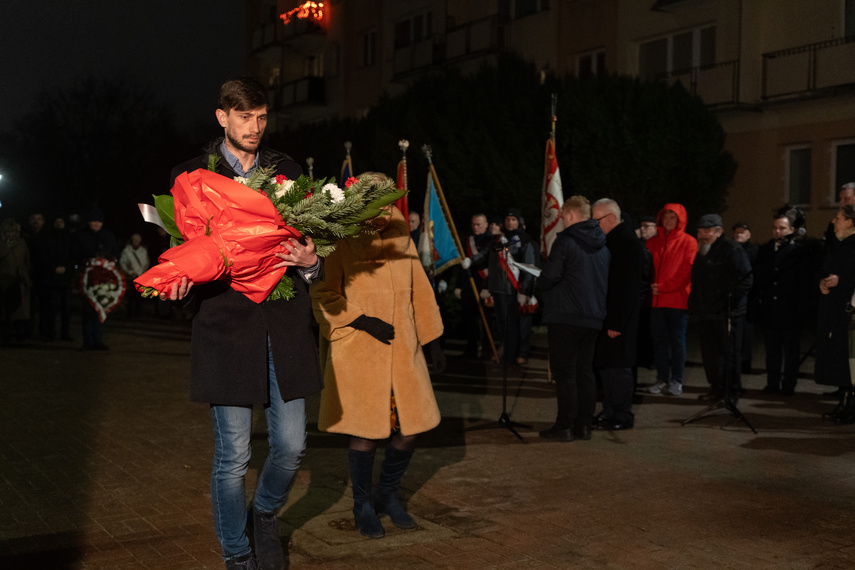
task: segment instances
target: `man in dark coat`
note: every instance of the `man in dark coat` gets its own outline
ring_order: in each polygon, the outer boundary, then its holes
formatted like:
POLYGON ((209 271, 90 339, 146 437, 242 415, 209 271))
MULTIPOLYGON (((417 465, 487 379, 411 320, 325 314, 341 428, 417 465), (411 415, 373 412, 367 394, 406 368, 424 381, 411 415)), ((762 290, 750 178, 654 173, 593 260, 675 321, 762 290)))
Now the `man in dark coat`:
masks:
POLYGON ((795 233, 798 220, 804 218, 796 208, 786 208, 776 214, 773 222, 772 239, 759 248, 754 267, 754 285, 751 296, 755 305, 755 319, 763 332, 766 354, 767 385, 762 389, 764 393, 781 393, 786 396, 793 395, 797 381, 800 359, 800 338, 806 310, 811 305, 805 301, 811 293, 813 275, 810 249, 795 233), (783 360, 783 379, 781 372, 783 360))
MULTIPOLYGON (((276 527, 276 515, 286 501, 306 443, 305 397, 321 390, 322 383, 313 331, 311 301, 307 287, 322 276, 323 266, 309 237, 303 242, 291 239, 281 243, 287 252, 278 254, 294 283, 296 296, 290 300, 267 301, 257 304, 221 280, 192 288, 185 280, 172 288, 171 300, 182 300, 194 313, 191 342, 191 400, 210 404, 215 436, 215 448, 211 487, 215 527, 227 568, 284 568, 284 555, 276 527), (253 504, 255 557, 246 534, 247 511, 243 484, 251 454, 252 406, 264 405, 271 449, 259 477, 253 504)), ((246 176, 259 167, 276 166, 276 173, 296 180, 302 169, 287 155, 259 146, 267 121, 267 90, 250 78, 236 78, 222 85, 216 117, 225 131, 225 138, 214 141, 203 155, 174 168, 171 181, 184 172, 207 167, 210 153, 219 157, 217 172, 227 177, 246 176)))
POLYGON ((485 338, 484 324, 479 307, 481 291, 487 287, 488 259, 482 255, 477 266, 472 265, 472 258, 482 252, 487 253, 493 242, 493 237, 488 230, 488 220, 486 215, 482 213, 477 213, 471 217, 471 226, 472 232, 463 244, 467 256, 461 265, 461 269, 458 275, 457 287, 454 291, 455 297, 461 300, 462 316, 466 332, 467 342, 464 356, 474 358, 479 356, 479 350, 483 350, 483 357, 492 357, 490 350, 486 345, 485 338), (480 296, 475 296, 469 281, 470 276, 480 296))
MULTIPOLYGON (((80 229, 73 234, 72 251, 73 257, 81 271, 85 271, 87 261, 98 258, 116 261, 120 253, 118 243, 114 235, 108 230, 104 228, 104 212, 96 206, 88 214, 86 227, 80 229)), ((94 309, 81 291, 83 298, 83 305, 81 317, 83 340, 82 350, 109 350, 103 341, 103 326, 97 311, 94 309)))
POLYGON ((604 198, 592 204, 592 215, 606 235, 606 244, 611 256, 609 271, 605 322, 597 342, 594 364, 603 386, 603 408, 601 414, 595 417, 593 424, 594 429, 614 430, 631 429, 634 424, 634 415, 632 411, 632 399, 634 391, 634 382, 632 368, 635 364, 640 310, 641 303, 646 291, 644 276, 645 249, 628 222, 622 221, 620 207, 613 199, 604 198))
POLYGON ((590 219, 590 203, 583 196, 572 196, 561 206, 565 229, 557 235, 537 283, 545 293, 542 323, 548 326, 548 345, 550 365, 555 380, 558 409, 555 424, 550 428, 539 433, 540 437, 558 441, 588 440, 591 436, 591 423, 596 404, 596 384, 593 369, 593 361, 597 337, 606 316, 606 294, 608 286, 610 255, 606 246, 606 237, 596 220, 590 219))
POLYGON ((751 267, 745 250, 736 242, 723 236, 722 221, 718 214, 709 214, 702 217, 697 225, 698 241, 698 252, 692 268, 692 288, 688 302, 690 320, 696 324, 706 376, 712 390, 699 398, 703 401, 715 402, 725 398, 736 402, 741 392, 741 361, 742 326, 747 304, 747 294, 752 284, 751 267))

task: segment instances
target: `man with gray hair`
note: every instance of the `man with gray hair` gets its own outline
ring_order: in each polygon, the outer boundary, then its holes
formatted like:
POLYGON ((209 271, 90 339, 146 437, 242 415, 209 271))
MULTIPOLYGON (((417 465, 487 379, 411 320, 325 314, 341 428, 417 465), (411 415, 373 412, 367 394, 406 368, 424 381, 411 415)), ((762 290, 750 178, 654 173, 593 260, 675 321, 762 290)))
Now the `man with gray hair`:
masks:
POLYGON ((743 248, 736 242, 723 236, 722 221, 718 214, 707 214, 700 219, 697 226, 698 250, 692 269, 692 288, 688 301, 690 320, 696 324, 705 372, 712 391, 698 398, 703 401, 714 402, 726 399, 735 402, 741 394, 741 382, 740 369, 743 323, 747 305, 747 294, 752 285, 752 272, 748 257, 743 248))
POLYGON ((594 417, 592 424, 593 429, 614 430, 631 429, 634 424, 632 405, 634 386, 632 368, 636 362, 636 350, 641 303, 646 293, 646 287, 643 275, 644 267, 644 247, 633 231, 631 224, 623 220, 619 205, 613 199, 605 198, 597 201, 592 205, 592 215, 606 235, 606 245, 611 255, 609 270, 605 320, 597 341, 594 365, 603 385, 603 407, 601 413, 594 417))

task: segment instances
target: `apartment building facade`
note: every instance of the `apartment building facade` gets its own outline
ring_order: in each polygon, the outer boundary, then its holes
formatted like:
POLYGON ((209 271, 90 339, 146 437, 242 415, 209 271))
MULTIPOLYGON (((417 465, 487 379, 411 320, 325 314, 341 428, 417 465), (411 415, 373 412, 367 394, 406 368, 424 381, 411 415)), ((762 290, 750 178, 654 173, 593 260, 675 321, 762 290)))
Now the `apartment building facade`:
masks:
POLYGON ((820 235, 834 212, 837 187, 855 179, 855 0, 464 0, 328 0, 324 3, 289 0, 250 0, 247 4, 248 70, 268 84, 273 104, 272 129, 337 117, 360 117, 385 94, 402 93, 413 79, 449 64, 465 72, 491 62, 501 51, 514 51, 544 71, 588 75, 620 73, 681 83, 714 110, 727 134, 726 147, 740 164, 729 194, 725 222, 747 221, 755 230, 756 240, 766 240, 772 212, 786 201, 805 208, 810 235, 820 235), (291 14, 288 23, 280 16, 291 14))

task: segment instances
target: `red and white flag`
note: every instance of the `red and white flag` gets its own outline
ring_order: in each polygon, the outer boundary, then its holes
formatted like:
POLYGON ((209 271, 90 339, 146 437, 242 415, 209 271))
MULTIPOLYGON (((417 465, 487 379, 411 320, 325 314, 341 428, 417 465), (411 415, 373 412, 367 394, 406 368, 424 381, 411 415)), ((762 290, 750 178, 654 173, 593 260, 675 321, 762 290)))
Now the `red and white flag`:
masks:
POLYGON ((541 257, 545 260, 548 256, 553 242, 557 234, 564 229, 561 210, 564 200, 558 164, 555 151, 555 141, 551 136, 547 143, 546 149, 545 170, 543 186, 542 203, 541 238, 541 257))

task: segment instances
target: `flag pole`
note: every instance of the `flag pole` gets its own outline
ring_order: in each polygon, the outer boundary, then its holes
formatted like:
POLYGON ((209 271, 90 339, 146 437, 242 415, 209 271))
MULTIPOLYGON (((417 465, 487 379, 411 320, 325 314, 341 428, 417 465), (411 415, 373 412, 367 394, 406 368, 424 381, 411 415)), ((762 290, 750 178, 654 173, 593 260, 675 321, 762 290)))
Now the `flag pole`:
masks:
MULTIPOLYGON (((428 160, 431 177, 432 177, 443 212, 449 224, 453 239, 459 255, 464 251, 452 217, 443 193, 432 159, 432 151, 430 145, 424 144, 422 150, 428 160)), ((494 361, 499 363, 499 357, 481 301, 477 287, 471 274, 467 271, 471 288, 476 300, 476 301, 492 351, 494 361)))
POLYGON ((403 180, 404 190, 408 190, 408 185, 407 162, 406 153, 409 146, 409 140, 403 139, 398 142, 399 147, 402 152, 402 156, 403 180))

